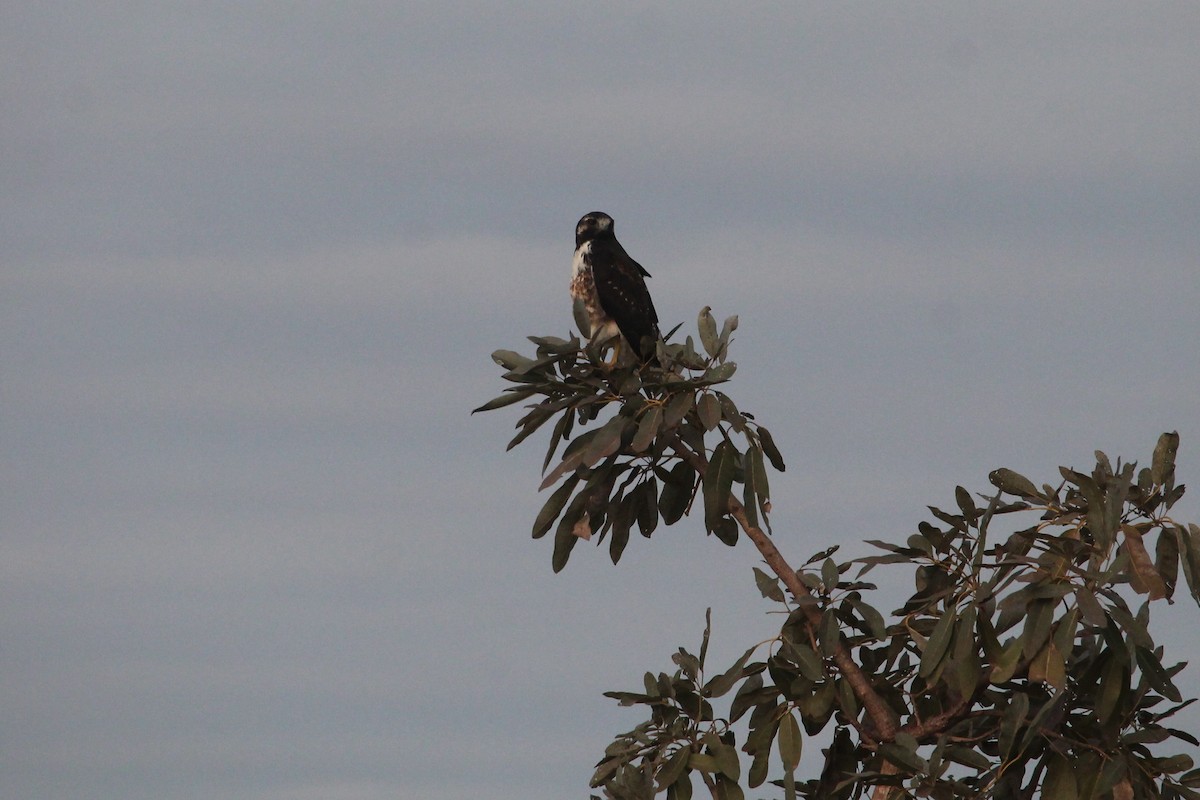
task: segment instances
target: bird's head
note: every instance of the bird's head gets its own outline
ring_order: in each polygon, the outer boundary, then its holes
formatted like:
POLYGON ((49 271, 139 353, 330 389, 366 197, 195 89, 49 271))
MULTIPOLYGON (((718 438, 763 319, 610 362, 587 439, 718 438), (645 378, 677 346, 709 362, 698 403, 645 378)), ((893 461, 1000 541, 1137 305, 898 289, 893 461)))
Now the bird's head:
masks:
POLYGON ((612 236, 614 232, 614 225, 613 218, 604 212, 595 211, 584 215, 577 224, 576 231, 576 247, 586 242, 601 236, 612 236))

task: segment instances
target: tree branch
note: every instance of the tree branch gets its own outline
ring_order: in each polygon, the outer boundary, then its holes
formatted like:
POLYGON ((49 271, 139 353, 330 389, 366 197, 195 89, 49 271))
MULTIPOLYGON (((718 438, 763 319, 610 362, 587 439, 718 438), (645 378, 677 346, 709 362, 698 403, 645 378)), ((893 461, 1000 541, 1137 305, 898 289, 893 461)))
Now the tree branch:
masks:
MULTIPOLYGON (((761 554, 765 561, 799 602, 811 627, 816 628, 820 625, 822 615, 815 602, 815 598, 766 533, 758 526, 751 523, 741 502, 731 494, 728 501, 730 513, 761 554)), ((892 741, 899 729, 897 716, 876 691, 844 644, 839 639, 833 660, 866 710, 881 741, 892 741)), ((671 445, 673 450, 692 465, 702 477, 709 464, 703 455, 692 450, 675 437, 671 445)))

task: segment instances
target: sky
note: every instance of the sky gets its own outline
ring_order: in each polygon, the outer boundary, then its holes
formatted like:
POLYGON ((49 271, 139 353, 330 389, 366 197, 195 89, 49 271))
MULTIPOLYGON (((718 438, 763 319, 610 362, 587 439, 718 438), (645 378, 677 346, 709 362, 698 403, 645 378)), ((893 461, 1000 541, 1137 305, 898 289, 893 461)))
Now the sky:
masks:
MULTIPOLYGON (((628 3, 9 3, 0 13, 0 620, 0 795, 28 800, 494 798, 586 797, 588 777, 610 739, 642 719, 600 693, 640 688, 643 671, 670 670, 675 647, 698 648, 706 607, 714 607, 712 659, 730 661, 779 625, 753 585, 754 550, 720 545, 691 519, 632 542, 615 568, 603 548, 578 547, 562 574, 550 572, 550 542, 530 540, 545 436, 506 454, 517 410, 468 414, 504 387, 490 351, 529 348, 526 335, 566 335, 572 324, 567 291, 575 220, 592 209, 610 212, 623 245, 646 267, 663 326, 692 328, 700 307, 739 317, 732 397, 772 430, 789 468, 773 478, 775 540, 795 563, 836 542, 845 558, 870 552, 862 539, 904 539, 933 505, 952 506, 955 485, 988 493, 987 472, 1003 465, 1048 483, 1062 464, 1089 470, 1095 450, 1146 464, 1161 431, 1180 431, 1179 480, 1200 484, 1200 147, 1200 6, 1180 3, 632 4, 628 3)), ((1184 598, 1154 617, 1169 659, 1199 661, 1196 605, 1184 598)), ((1200 498, 1186 496, 1174 516, 1200 522, 1200 498)), ((1200 694, 1199 663, 1178 678, 1185 695, 1200 694)))

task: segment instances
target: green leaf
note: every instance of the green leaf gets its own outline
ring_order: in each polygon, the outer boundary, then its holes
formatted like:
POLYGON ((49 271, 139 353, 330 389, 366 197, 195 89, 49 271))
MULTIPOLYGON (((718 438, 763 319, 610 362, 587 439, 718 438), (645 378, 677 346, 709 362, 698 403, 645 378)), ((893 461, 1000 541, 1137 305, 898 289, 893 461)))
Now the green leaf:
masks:
POLYGON ((661 793, 669 786, 675 783, 685 772, 691 752, 688 747, 680 747, 659 769, 656 775, 656 779, 658 786, 657 791, 661 793))
POLYGON ((781 760, 785 770, 794 772, 798 766, 802 756, 803 740, 796 718, 791 712, 786 712, 781 719, 777 735, 777 739, 781 760))
POLYGON ((927 771, 928 767, 926 760, 919 756, 914 749, 905 746, 897 742, 883 743, 879 748, 880 755, 897 766, 912 773, 919 773, 927 771))
POLYGON ((609 553, 613 564, 618 563, 623 551, 627 545, 630 537, 630 531, 637 509, 636 505, 638 497, 632 492, 614 504, 615 508, 611 512, 612 527, 609 542, 609 553))
POLYGON ((691 409, 694 402, 694 394, 691 390, 678 392, 666 403, 663 424, 663 428, 668 430, 678 425, 691 409))
POLYGON ((644 537, 649 538, 656 527, 659 519, 659 513, 657 483, 654 477, 650 477, 637 487, 637 491, 641 494, 638 505, 637 520, 640 532, 644 537))
POLYGON ((1156 540, 1155 568, 1165 588, 1165 595, 1168 600, 1172 598, 1177 584, 1179 567, 1179 542, 1173 530, 1164 529, 1159 530, 1156 540))
POLYGON ((1000 726, 999 747, 999 755, 1006 760, 1014 756, 1013 749, 1017 741, 1017 735, 1020 729, 1024 724, 1029 711, 1029 697, 1023 692, 1017 691, 1012 696, 1004 711, 1000 726))
POLYGON ((780 472, 784 472, 786 468, 782 457, 774 442, 773 438, 769 431, 761 425, 757 427, 757 433, 764 453, 776 470, 780 472))
POLYGON ((537 393, 537 389, 521 387, 515 387, 505 390, 505 393, 472 410, 472 414, 496 409, 517 403, 528 398, 537 393))
POLYGON ((533 526, 532 537, 536 539, 541 538, 550 528, 559 515, 580 479, 578 475, 572 475, 557 489, 551 495, 537 516, 533 526))
POLYGON ((781 603, 785 601, 785 595, 779 584, 778 578, 769 575, 755 566, 753 569, 756 585, 763 597, 770 600, 781 603))
POLYGON ((742 676, 742 671, 756 647, 751 647, 725 672, 709 680, 704 687, 704 696, 711 698, 721 697, 731 689, 742 676))
POLYGON ((990 682, 995 685, 999 685, 1008 682, 1013 676, 1022 656, 1021 639, 1014 639, 1004 647, 999 657, 995 662, 991 673, 990 682))
POLYGON ((1173 484, 1174 467, 1176 455, 1179 443, 1179 436, 1177 432, 1162 433, 1159 438, 1153 454, 1151 472, 1154 483, 1158 485, 1169 485, 1173 484))
POLYGON ((717 366, 707 369, 700 380, 707 385, 722 383, 728 381, 736 371, 737 367, 735 362, 729 361, 717 366))
POLYGON ((1051 639, 1036 656, 1030 661, 1028 677, 1030 681, 1046 683, 1055 687, 1055 689, 1061 690, 1065 687, 1066 679, 1064 658, 1051 639))
POLYGON ((687 462, 679 461, 666 476, 659 501, 659 508, 663 521, 668 525, 675 524, 683 515, 691 499, 695 476, 695 471, 687 462))
POLYGON ((809 645, 800 642, 788 641, 787 654, 793 658, 801 674, 810 681, 816 682, 825 679, 825 673, 823 661, 809 645))
POLYGON ((727 355, 731 335, 738 328, 738 315, 733 315, 726 318, 723 324, 719 337, 719 352, 718 357, 722 359, 727 355))
POLYGON ((740 779, 740 763, 737 751, 734 747, 719 741, 712 741, 709 746, 713 754, 722 775, 727 776, 734 781, 740 779))
POLYGON ((1005 468, 999 468, 990 473, 988 477, 990 482, 1006 493, 1028 499, 1043 499, 1034 484, 1027 478, 1012 470, 1005 468))
POLYGON ((705 306, 699 313, 697 322, 699 335, 703 346, 707 354, 711 357, 716 357, 719 349, 716 325, 709 306, 705 306))
POLYGON ((712 531, 717 539, 728 546, 732 546, 736 545, 739 533, 739 528, 737 522, 730 517, 726 517, 719 520, 712 531))
POLYGON ((559 572, 565 567, 571 551, 579 539, 574 530, 576 524, 586 512, 584 508, 589 494, 585 491, 580 491, 568 506, 560 521, 556 530, 552 559, 552 568, 555 573, 559 572))
POLYGON ((1166 586, 1151 559, 1142 539, 1142 534, 1135 526, 1126 524, 1119 527, 1123 535, 1123 549, 1129 560, 1130 568, 1127 573, 1132 587, 1139 593, 1146 594, 1151 601, 1166 598, 1166 586))
POLYGON ((753 480, 760 507, 765 508, 769 506, 770 500, 769 478, 765 463, 761 445, 752 445, 746 452, 747 469, 753 473, 753 480))
POLYGON ((686 771, 667 789, 667 800, 691 800, 693 788, 691 782, 690 776, 686 771))
POLYGON ((658 434, 663 418, 663 407, 659 405, 653 405, 643 414, 636 433, 630 445, 631 450, 635 452, 645 452, 658 434))
POLYGON ((1169 700, 1177 703, 1182 701, 1181 694, 1172 682, 1167 672, 1163 667, 1157 655, 1146 647, 1137 646, 1135 650, 1137 662, 1140 669, 1152 688, 1169 700))
POLYGON ((942 614, 938 620, 927 642, 921 657, 919 673, 920 677, 929 677, 940 665, 949 647, 958 617, 956 609, 952 608, 942 614))
POLYGON ((821 567, 822 582, 826 593, 832 593, 836 591, 839 581, 839 572, 838 565, 830 558, 826 558, 821 567))
POLYGON ((714 430, 720 421, 721 417, 720 403, 716 396, 710 392, 705 392, 700 397, 697 407, 698 416, 706 431, 710 431, 714 430))
POLYGON ((536 363, 535 360, 522 355, 514 351, 501 349, 494 351, 491 355, 494 362, 510 371, 519 371, 527 368, 536 363))
POLYGON ((719 392, 715 392, 720 405, 721 415, 725 421, 729 423, 733 430, 739 433, 745 431, 745 417, 738 410, 734 402, 726 394, 719 392))
POLYGON ((715 448, 704 476, 703 485, 706 529, 714 532, 719 521, 727 517, 731 487, 736 466, 737 451, 728 441, 723 440, 715 448))
POLYGON ((752 528, 759 528, 758 509, 758 502, 753 471, 750 467, 747 457, 743 457, 743 506, 748 523, 752 528))
POLYGON ((1072 762, 1060 754, 1051 752, 1044 761, 1047 765, 1045 776, 1041 788, 1041 796, 1055 800, 1075 800, 1078 796, 1078 787, 1072 762))
POLYGON ((715 796, 716 800, 745 800, 743 791, 735 780, 723 774, 715 776, 716 790, 715 796))

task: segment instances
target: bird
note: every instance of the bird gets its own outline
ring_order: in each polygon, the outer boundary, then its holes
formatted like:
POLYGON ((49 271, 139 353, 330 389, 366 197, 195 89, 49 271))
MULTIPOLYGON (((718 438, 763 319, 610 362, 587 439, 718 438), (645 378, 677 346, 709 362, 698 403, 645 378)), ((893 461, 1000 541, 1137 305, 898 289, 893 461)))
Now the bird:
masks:
POLYGON ((605 212, 594 211, 584 215, 576 225, 576 246, 573 259, 570 292, 572 300, 582 304, 590 324, 590 341, 601 344, 614 339, 611 367, 616 365, 623 341, 643 364, 655 361, 656 343, 661 338, 657 315, 645 279, 651 275, 626 252, 615 236, 613 218, 605 212))

